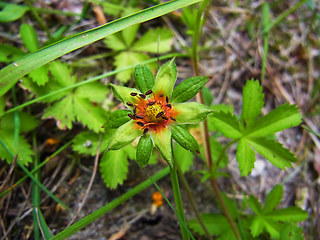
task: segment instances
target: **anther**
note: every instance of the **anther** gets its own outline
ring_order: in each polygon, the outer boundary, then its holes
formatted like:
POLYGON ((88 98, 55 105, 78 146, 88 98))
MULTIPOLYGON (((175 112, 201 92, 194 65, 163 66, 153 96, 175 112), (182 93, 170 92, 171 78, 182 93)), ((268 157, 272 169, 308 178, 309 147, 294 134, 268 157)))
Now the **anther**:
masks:
POLYGON ((144 123, 142 122, 136 122, 138 126, 139 125, 141 127, 145 126, 144 125, 144 123))
POLYGON ((135 118, 139 119, 143 119, 144 117, 140 115, 135 115, 135 118))
POLYGON ((147 133, 149 129, 147 128, 145 128, 143 132, 143 134, 146 134, 147 133))
POLYGON ((158 118, 162 116, 163 114, 164 116, 164 112, 159 112, 156 116, 156 118, 158 118))
POLYGON ((169 119, 165 116, 161 116, 162 119, 167 120, 169 119))
POLYGON ((135 119, 135 117, 131 114, 129 112, 128 116, 132 119, 135 119))
POLYGON ((171 109, 172 105, 170 104, 166 104, 165 106, 171 109))
POLYGON ((145 95, 149 95, 153 93, 153 91, 152 90, 148 90, 145 94, 145 95))
POLYGON ((167 95, 166 97, 166 103, 170 102, 169 101, 169 99, 167 95))
POLYGON ((137 96, 137 93, 133 92, 129 94, 132 96, 137 96))
POLYGON ((145 97, 147 96, 143 94, 139 94, 139 96, 143 99, 147 98, 145 97))
POLYGON ((131 103, 129 102, 128 102, 126 104, 131 107, 135 106, 131 103))
POLYGON ((136 106, 133 106, 133 113, 136 114, 137 108, 136 106))
POLYGON ((163 94, 160 94, 159 97, 163 97, 163 94))
POLYGON ((147 106, 151 106, 155 104, 157 102, 155 101, 150 101, 152 102, 148 102, 147 105, 147 106))
POLYGON ((176 119, 170 116, 170 118, 172 121, 176 121, 176 119))

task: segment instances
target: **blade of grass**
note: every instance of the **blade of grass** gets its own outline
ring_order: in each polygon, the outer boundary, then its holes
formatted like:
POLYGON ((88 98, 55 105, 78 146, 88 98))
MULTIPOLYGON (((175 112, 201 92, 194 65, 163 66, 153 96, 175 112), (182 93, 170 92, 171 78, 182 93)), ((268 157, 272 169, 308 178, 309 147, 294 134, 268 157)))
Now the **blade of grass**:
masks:
MULTIPOLYGON (((268 50, 269 31, 265 31, 263 30, 264 34, 263 35, 263 45, 262 62, 261 77, 261 81, 262 83, 265 77, 267 60, 268 50)), ((266 28, 271 25, 270 8, 269 4, 266 2, 264 2, 262 8, 262 21, 263 29, 267 29, 266 28)))
POLYGON ((36 208, 34 210, 36 214, 37 220, 39 227, 39 228, 44 239, 51 239, 53 236, 51 232, 46 223, 42 213, 40 209, 36 208))
MULTIPOLYGON (((34 168, 33 169, 30 173, 33 174, 43 166, 54 157, 56 156, 65 149, 72 144, 72 141, 69 141, 55 152, 51 155, 48 157, 36 167, 34 168)), ((14 188, 18 186, 28 178, 28 175, 25 175, 24 177, 17 181, 17 182, 7 189, 0 193, 0 198, 4 196, 9 192, 14 189, 14 188)))
MULTIPOLYGON (((119 72, 125 71, 125 70, 134 68, 137 64, 147 64, 152 62, 156 62, 158 60, 157 58, 153 58, 136 64, 127 66, 127 67, 112 71, 86 80, 64 88, 62 88, 58 90, 34 99, 18 106, 9 110, 4 113, 0 114, 0 117, 4 115, 15 111, 19 109, 21 109, 32 104, 62 92, 79 87, 86 84, 96 81, 103 78, 117 74, 119 72)), ((177 56, 185 56, 185 54, 169 54, 163 56, 159 58, 161 60, 171 58, 177 56)))
MULTIPOLYGON (((38 185, 33 181, 32 182, 32 204, 33 210, 32 208, 33 217, 34 237, 35 240, 41 239, 40 238, 40 230, 38 222, 38 215, 36 210, 39 209, 40 209, 40 190, 38 185)), ((33 132, 33 147, 34 157, 33 168, 37 167, 39 163, 39 160, 37 148, 37 144, 35 132, 33 132)), ((34 174, 35 179, 40 182, 40 174, 39 170, 37 171, 35 171, 34 174)))
POLYGON ((0 96, 7 92, 21 77, 35 69, 65 54, 99 40, 107 36, 133 25, 153 19, 186 6, 199 2, 200 0, 177 0, 175 1, 171 1, 148 8, 128 16, 116 20, 93 29, 74 35, 54 44, 50 45, 35 52, 27 55, 4 68, 0 72, 0 96))
POLYGON ((148 179, 138 185, 124 194, 117 198, 112 201, 94 212, 83 218, 69 227, 65 229, 53 237, 52 240, 60 240, 65 239, 69 237, 76 232, 102 216, 116 207, 127 200, 131 198, 135 195, 144 190, 154 183, 154 181, 157 181, 165 176, 169 174, 169 167, 166 167, 158 172, 148 179))

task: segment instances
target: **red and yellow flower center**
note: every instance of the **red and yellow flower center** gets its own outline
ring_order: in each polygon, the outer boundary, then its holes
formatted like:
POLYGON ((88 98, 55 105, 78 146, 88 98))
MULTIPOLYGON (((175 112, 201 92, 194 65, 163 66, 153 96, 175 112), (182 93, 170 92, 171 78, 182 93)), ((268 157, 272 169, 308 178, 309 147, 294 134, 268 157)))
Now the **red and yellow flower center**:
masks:
POLYGON ((169 102, 169 98, 160 93, 157 96, 150 90, 143 94, 131 93, 131 96, 137 97, 135 103, 128 102, 127 105, 133 108, 133 114, 128 114, 129 117, 133 119, 136 123, 137 127, 141 129, 145 133, 151 130, 155 132, 158 132, 167 127, 171 123, 176 121, 174 117, 176 116, 177 112, 173 109, 171 104, 169 102))

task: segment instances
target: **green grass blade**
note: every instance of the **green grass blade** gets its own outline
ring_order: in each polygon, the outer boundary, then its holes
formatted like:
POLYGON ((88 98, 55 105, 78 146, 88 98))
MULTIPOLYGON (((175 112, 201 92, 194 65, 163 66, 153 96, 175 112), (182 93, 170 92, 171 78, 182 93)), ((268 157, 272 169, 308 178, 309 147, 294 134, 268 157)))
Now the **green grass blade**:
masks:
POLYGON ((46 223, 42 213, 40 209, 39 208, 35 208, 34 211, 36 215, 37 219, 38 226, 44 239, 51 239, 53 235, 52 234, 46 223))
MULTIPOLYGON (((157 61, 157 58, 153 58, 136 64, 127 66, 127 67, 112 71, 109 72, 89 79, 85 81, 79 82, 77 83, 50 93, 34 99, 18 106, 11 109, 2 114, 0 114, 0 117, 11 112, 13 112, 19 109, 21 109, 32 104, 42 100, 60 93, 87 84, 98 80, 106 77, 114 75, 125 70, 134 68, 137 64, 146 64, 157 61)), ((177 56, 185 56, 185 54, 170 54, 159 57, 160 60, 171 58, 177 56)))
POLYGON ((21 77, 35 69, 65 54, 99 40, 107 36, 122 30, 130 26, 150 20, 187 6, 202 1, 200 0, 176 0, 157 5, 138 12, 134 14, 116 20, 93 29, 74 35, 54 44, 27 55, 19 60, 16 61, 4 68, 0 72, 0 96, 7 92, 21 77))
POLYGON ((144 190, 148 187, 152 185, 155 181, 157 181, 165 176, 169 174, 169 167, 166 167, 148 179, 127 192, 96 211, 83 218, 69 227, 65 229, 53 237, 52 239, 57 240, 65 239, 69 237, 76 232, 102 216, 116 207, 127 200, 131 198, 135 195, 144 190))

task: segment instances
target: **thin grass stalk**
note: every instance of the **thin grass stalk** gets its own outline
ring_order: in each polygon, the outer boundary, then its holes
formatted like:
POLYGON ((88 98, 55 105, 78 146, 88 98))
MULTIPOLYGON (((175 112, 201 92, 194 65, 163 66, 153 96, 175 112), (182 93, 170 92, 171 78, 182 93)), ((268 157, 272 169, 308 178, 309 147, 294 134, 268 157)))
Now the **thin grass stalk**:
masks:
POLYGON ((186 227, 186 222, 181 196, 179 184, 176 167, 175 168, 175 163, 173 167, 170 167, 170 174, 172 187, 174 195, 175 202, 177 214, 179 215, 178 221, 179 219, 181 235, 183 240, 188 240, 190 239, 188 233, 184 227, 185 225, 186 227))

